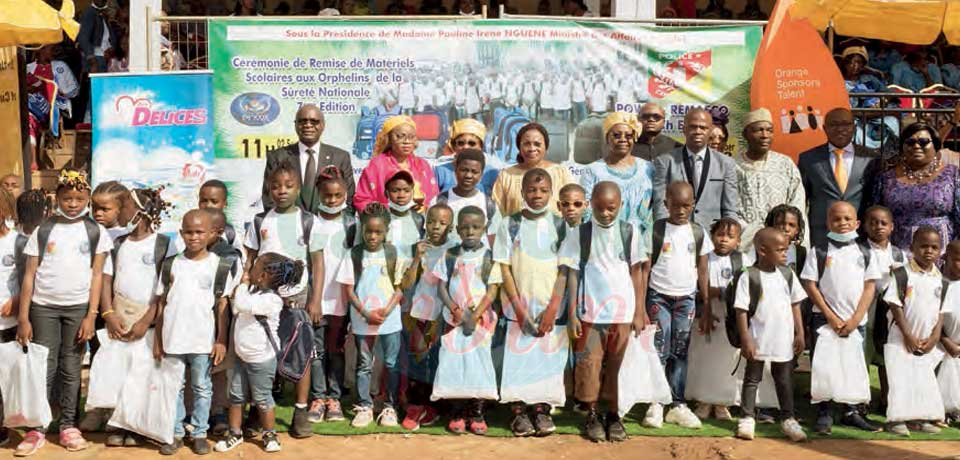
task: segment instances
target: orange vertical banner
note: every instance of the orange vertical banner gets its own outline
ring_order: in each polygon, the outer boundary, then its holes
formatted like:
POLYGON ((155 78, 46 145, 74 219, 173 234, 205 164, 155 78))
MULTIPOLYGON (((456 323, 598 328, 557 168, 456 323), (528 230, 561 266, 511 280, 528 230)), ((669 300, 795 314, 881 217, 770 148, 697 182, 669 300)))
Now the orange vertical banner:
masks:
POLYGON ((795 161, 800 153, 827 142, 822 123, 826 113, 837 107, 850 107, 842 75, 823 39, 807 19, 796 20, 791 18, 789 9, 794 0, 779 0, 774 8, 762 39, 754 67, 751 90, 751 105, 753 109, 767 108, 774 117, 774 139, 772 149, 792 157, 795 161))

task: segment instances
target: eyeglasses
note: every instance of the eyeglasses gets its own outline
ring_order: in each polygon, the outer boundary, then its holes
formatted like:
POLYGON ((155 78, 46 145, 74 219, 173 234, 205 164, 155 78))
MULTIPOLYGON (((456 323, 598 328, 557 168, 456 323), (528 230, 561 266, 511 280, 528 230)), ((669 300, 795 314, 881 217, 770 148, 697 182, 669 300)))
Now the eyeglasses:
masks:
POLYGON ((638 117, 644 121, 660 121, 664 120, 664 117, 658 114, 642 114, 638 117))
POLYGON ((322 122, 323 121, 319 119, 309 118, 302 118, 295 120, 296 124, 301 125, 308 125, 319 126, 322 122))
POLYGON ((580 208, 585 206, 585 202, 581 201, 561 201, 559 206, 564 208, 569 207, 580 208))
POLYGON ((469 147, 477 147, 479 146, 479 142, 475 140, 471 139, 467 140, 459 139, 454 142, 455 146, 460 147, 468 146, 469 147))
POLYGON ((921 148, 925 148, 928 144, 932 143, 932 139, 926 138, 909 138, 904 141, 905 145, 912 147, 919 145, 921 148))
POLYGON ((399 133, 395 132, 390 134, 390 139, 397 141, 416 141, 417 139, 416 134, 411 134, 399 133))
POLYGON ((839 128, 848 129, 853 127, 855 123, 851 122, 834 122, 832 123, 827 123, 826 126, 830 128, 839 128))
POLYGON ((633 132, 612 132, 611 131, 610 136, 615 139, 631 139, 635 138, 635 133, 633 132))

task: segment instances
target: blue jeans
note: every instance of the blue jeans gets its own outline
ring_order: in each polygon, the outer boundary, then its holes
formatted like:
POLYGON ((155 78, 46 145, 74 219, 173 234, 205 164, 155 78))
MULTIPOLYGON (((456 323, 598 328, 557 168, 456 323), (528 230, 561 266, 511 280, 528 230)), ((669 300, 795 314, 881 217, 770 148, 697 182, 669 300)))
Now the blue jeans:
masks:
POLYGON ((241 405, 248 402, 255 405, 262 411, 268 411, 276 405, 272 393, 277 367, 277 362, 276 358, 260 363, 246 363, 237 357, 234 367, 234 373, 230 384, 229 395, 230 403, 234 405, 241 405))
MULTIPOLYGON (((184 354, 182 355, 168 355, 168 357, 181 360, 189 369, 191 385, 193 396, 193 407, 190 423, 194 428, 191 435, 195 438, 206 438, 206 434, 209 427, 208 421, 212 399, 212 386, 211 371, 213 366, 211 357, 207 354, 184 354)), ((181 383, 181 389, 178 396, 174 432, 175 438, 183 438, 185 434, 183 423, 186 413, 184 398, 183 383, 181 383)))
POLYGON ((386 406, 396 407, 398 396, 400 377, 398 362, 402 342, 401 331, 383 335, 355 336, 357 351, 358 351, 356 377, 358 397, 360 406, 367 407, 373 407, 373 402, 370 392, 370 384, 375 350, 380 350, 388 378, 386 392, 387 397, 386 406))
POLYGON ((345 362, 344 347, 347 330, 348 317, 342 316, 325 315, 319 326, 313 326, 314 336, 315 358, 311 363, 311 370, 310 375, 311 381, 310 400, 331 399, 338 401, 341 399, 344 382, 345 362))
POLYGON ((662 295, 653 290, 648 290, 646 302, 647 315, 658 327, 655 337, 655 344, 671 390, 674 405, 685 403, 684 398, 688 356, 691 329, 696 309, 695 294, 677 297, 662 295))

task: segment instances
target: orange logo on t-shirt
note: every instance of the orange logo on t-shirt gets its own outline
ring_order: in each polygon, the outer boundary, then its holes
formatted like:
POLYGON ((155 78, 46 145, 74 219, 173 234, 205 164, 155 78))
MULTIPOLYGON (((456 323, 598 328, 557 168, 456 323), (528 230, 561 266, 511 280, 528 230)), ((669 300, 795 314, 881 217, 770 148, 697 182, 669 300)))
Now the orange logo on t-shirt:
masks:
POLYGON ((912 285, 908 285, 905 291, 905 297, 904 295, 905 302, 908 298, 909 300, 912 296, 913 291, 913 287, 912 285))
POLYGON ((824 267, 827 268, 831 267, 833 262, 833 257, 828 255, 825 260, 824 267))
POLYGON ((53 255, 55 251, 56 245, 54 241, 49 241, 46 246, 46 253, 53 255))
POLYGON ((266 228, 262 228, 260 231, 260 239, 262 240, 266 240, 268 237, 268 232, 266 228))
POLYGON ((670 253, 672 249, 672 245, 671 242, 667 241, 666 243, 665 241, 662 247, 662 253, 670 253))

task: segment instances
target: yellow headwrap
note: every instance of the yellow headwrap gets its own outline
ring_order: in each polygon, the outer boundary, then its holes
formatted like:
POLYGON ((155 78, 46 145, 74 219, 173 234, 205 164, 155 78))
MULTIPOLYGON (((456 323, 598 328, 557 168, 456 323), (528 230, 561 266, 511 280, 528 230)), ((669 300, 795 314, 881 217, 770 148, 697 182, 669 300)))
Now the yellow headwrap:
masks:
POLYGON ((385 152, 390 147, 389 137, 389 133, 400 126, 408 125, 416 129, 416 125, 414 121, 410 116, 403 115, 389 117, 384 123, 376 138, 372 154, 377 155, 385 152))
POLYGON ((78 191, 90 190, 90 186, 86 174, 82 171, 64 168, 60 172, 58 179, 58 188, 63 187, 74 189, 78 191))
POLYGON ((604 119, 603 126, 603 136, 605 140, 609 131, 617 124, 624 124, 633 129, 638 139, 642 131, 642 127, 639 123, 635 114, 624 112, 612 112, 604 119))
POLYGON ((483 142, 485 138, 486 128, 482 122, 472 118, 466 118, 455 121, 452 126, 447 142, 447 149, 452 152, 454 147, 453 142, 456 138, 464 134, 470 134, 478 137, 483 142))

